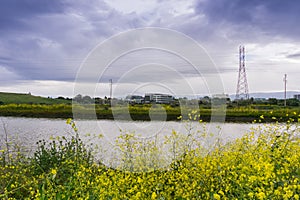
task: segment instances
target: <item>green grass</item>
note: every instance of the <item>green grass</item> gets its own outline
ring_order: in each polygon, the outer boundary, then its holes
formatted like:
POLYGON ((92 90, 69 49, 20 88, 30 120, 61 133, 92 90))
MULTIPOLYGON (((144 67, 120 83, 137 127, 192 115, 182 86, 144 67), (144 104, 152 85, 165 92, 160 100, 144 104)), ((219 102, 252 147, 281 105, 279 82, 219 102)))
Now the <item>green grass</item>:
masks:
POLYGON ((0 92, 0 104, 58 104, 71 103, 71 101, 70 100, 60 99, 55 99, 42 97, 38 96, 34 96, 30 94, 11 93, 0 92))

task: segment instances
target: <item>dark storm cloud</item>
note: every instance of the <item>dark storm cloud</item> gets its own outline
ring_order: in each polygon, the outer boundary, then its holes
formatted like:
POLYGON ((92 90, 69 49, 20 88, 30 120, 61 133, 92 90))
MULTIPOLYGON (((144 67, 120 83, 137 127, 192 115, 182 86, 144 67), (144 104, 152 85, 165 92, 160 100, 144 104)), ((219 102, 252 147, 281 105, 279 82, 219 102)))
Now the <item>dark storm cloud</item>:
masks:
POLYGON ((283 1, 281 0, 254 0, 250 1, 240 0, 216 0, 214 1, 205 1, 197 4, 196 8, 196 12, 205 14, 212 26, 224 23, 225 26, 231 26, 242 35, 243 34, 249 37, 255 37, 255 31, 259 32, 265 35, 273 36, 277 35, 287 37, 292 37, 299 40, 300 28, 298 20, 300 17, 300 1, 296 0, 283 1))
MULTIPOLYGON (((135 12, 125 13, 109 6, 102 0, 75 1, 67 0, 54 1, 48 0, 2 0, 0 6, 0 65, 8 76, 12 76, 12 82, 16 78, 28 80, 74 80, 77 70, 84 58, 97 44, 113 35, 130 29, 149 26, 175 29, 181 31, 209 48, 222 53, 220 61, 216 61, 219 66, 223 66, 229 54, 233 54, 241 42, 265 43, 272 42, 276 36, 291 38, 299 41, 300 29, 298 20, 300 16, 300 1, 292 0, 287 1, 279 0, 254 0, 250 1, 242 0, 205 0, 190 6, 192 11, 175 16, 171 11, 180 1, 173 3, 173 7, 171 1, 157 1, 154 9, 143 12, 135 12)), ((180 72, 184 74, 193 74, 185 68, 180 72)), ((232 66, 225 66, 219 70, 225 72, 232 66)), ((117 73, 112 72, 112 78, 117 79, 114 75, 117 73)), ((122 68, 123 71, 129 70, 122 68)))
POLYGON ((74 80, 78 67, 90 50, 101 41, 118 32, 139 26, 139 21, 134 14, 122 15, 106 5, 102 0, 90 0, 82 2, 69 1, 29 0, 5 0, 1 1, 0 12, 0 65, 5 67, 9 71, 19 76, 12 76, 12 80, 17 77, 26 80, 74 80))
MULTIPOLYGON (((14 78, 29 79, 34 79, 36 80, 44 78, 43 74, 53 74, 50 70, 49 66, 41 66, 40 62, 45 62, 46 58, 55 60, 55 58, 47 57, 51 55, 47 49, 52 49, 41 44, 47 40, 47 36, 41 34, 43 25, 47 25, 48 20, 41 21, 40 27, 35 27, 34 24, 42 17, 63 14, 67 3, 63 1, 33 0, 2 0, 0 8, 0 32, 1 36, 0 43, 0 65, 5 66, 6 69, 13 73, 11 81, 15 81, 14 78)), ((53 63, 52 69, 55 68, 55 63, 53 63)))
POLYGON ((58 13, 63 12, 65 6, 66 6, 64 2, 60 1, 38 0, 3 0, 1 1, 0 12, 0 23, 1 31, 9 29, 24 28, 27 26, 23 23, 24 21, 25 20, 30 20, 39 15, 44 14, 58 13))

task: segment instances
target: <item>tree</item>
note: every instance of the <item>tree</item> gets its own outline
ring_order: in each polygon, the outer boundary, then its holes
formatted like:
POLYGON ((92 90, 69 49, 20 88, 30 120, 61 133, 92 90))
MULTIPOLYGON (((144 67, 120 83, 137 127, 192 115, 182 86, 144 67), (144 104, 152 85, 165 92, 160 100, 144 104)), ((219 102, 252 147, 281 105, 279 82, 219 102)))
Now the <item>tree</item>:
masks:
POLYGON ((286 102, 288 106, 300 106, 300 101, 294 98, 290 99, 287 99, 287 102, 286 102))
POLYGON ((78 103, 81 103, 82 101, 82 96, 83 95, 79 94, 77 95, 73 98, 73 102, 74 101, 78 103))
POLYGON ((273 105, 277 105, 278 104, 278 100, 275 98, 269 98, 268 101, 269 104, 273 105))
POLYGON ((94 102, 92 98, 90 96, 86 95, 87 96, 82 97, 82 103, 86 104, 90 104, 94 102))

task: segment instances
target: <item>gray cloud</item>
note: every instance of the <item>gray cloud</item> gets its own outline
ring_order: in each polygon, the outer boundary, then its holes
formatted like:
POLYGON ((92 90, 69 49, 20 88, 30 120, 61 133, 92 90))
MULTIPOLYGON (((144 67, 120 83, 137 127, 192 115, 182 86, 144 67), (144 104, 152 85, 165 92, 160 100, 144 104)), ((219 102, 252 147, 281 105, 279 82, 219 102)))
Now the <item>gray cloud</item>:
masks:
POLYGON ((25 0, 21 1, 17 0, 2 0, 0 8, 0 23, 1 31, 6 30, 16 30, 16 28, 26 29, 26 23, 23 22, 29 21, 40 15, 45 15, 50 14, 59 13, 63 12, 66 5, 66 3, 62 1, 35 0, 25 0))
MULTIPOLYGON (((204 13, 212 25, 219 24, 224 24, 237 30, 240 36, 245 35, 248 37, 256 37, 257 32, 261 35, 274 37, 278 35, 285 37, 292 37, 298 40, 300 33, 300 27, 297 26, 300 15, 300 2, 296 0, 285 1, 277 0, 267 0, 263 1, 259 0, 248 1, 240 0, 234 0, 230 1, 226 0, 218 0, 214 1, 205 1, 198 3, 195 9, 197 13, 204 13)), ((236 33, 235 36, 239 37, 236 33)))
MULTIPOLYGON (((48 80, 71 81, 75 79, 77 70, 85 57, 96 45, 115 34, 132 29, 151 26, 174 29, 190 36, 206 48, 219 68, 221 73, 231 72, 235 70, 237 58, 237 46, 242 43, 255 43, 263 45, 270 43, 282 42, 299 43, 300 28, 297 21, 300 17, 300 2, 295 0, 284 1, 278 0, 255 0, 251 1, 237 0, 218 0, 212 1, 208 0, 185 2, 168 0, 155 2, 147 8, 125 12, 102 0, 75 1, 69 0, 50 1, 46 0, 2 0, 0 10, 0 56, 1 76, 6 75, 5 83, 21 80, 48 80)), ((116 80, 129 70, 130 66, 125 62, 117 64, 103 77, 107 79, 112 78, 116 80)), ((162 64, 166 63, 185 76, 191 76, 194 72, 185 65, 176 60, 171 61, 161 59, 162 64)), ((290 51, 286 58, 298 58, 300 54, 290 51)), ((149 79, 156 75, 149 72, 145 78, 149 79)), ((209 74, 211 69, 203 69, 203 74, 209 74)), ((138 64, 143 64, 146 60, 141 60, 138 64)), ((165 78, 172 79, 171 75, 165 78)))
POLYGON ((104 2, 91 0, 87 2, 56 1, 52 3, 49 1, 16 1, 3 1, 0 10, 0 30, 1 34, 0 45, 0 56, 1 54, 0 64, 5 65, 8 70, 19 75, 18 78, 24 79, 41 80, 74 80, 78 68, 80 64, 89 51, 102 40, 120 31, 139 26, 140 22, 133 14, 129 14, 125 17, 113 9, 107 6, 104 2))
POLYGON ((300 58, 300 53, 296 53, 294 54, 290 54, 285 57, 290 58, 297 58, 295 59, 300 58))

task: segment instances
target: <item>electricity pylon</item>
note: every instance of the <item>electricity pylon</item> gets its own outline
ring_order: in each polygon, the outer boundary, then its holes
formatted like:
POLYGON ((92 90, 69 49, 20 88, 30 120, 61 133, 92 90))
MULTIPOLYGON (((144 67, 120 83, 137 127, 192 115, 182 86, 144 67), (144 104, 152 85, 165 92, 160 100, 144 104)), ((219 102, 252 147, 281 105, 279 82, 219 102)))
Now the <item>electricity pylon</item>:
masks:
POLYGON ((246 71, 245 66, 245 48, 244 46, 240 46, 239 49, 239 69, 238 80, 236 94, 236 99, 249 99, 249 93, 247 79, 246 71))

